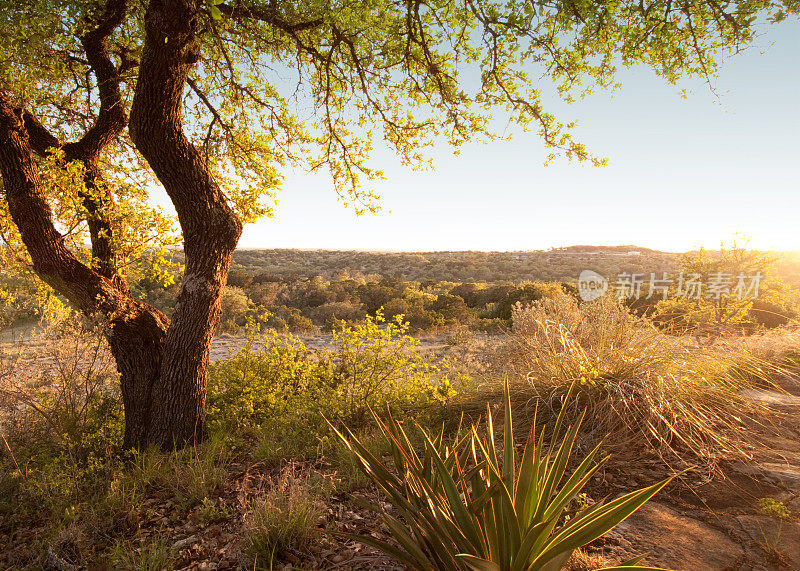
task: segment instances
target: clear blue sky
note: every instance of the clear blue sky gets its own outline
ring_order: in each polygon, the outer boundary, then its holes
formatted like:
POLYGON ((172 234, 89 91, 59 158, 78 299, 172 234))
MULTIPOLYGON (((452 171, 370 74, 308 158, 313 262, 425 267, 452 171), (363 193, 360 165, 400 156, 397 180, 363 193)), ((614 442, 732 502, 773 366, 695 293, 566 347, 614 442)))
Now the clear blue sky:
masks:
POLYGON ((517 133, 510 142, 466 145, 458 158, 446 146, 436 150, 436 171, 419 173, 403 168, 388 152, 378 149, 376 164, 385 169, 388 180, 376 184, 385 211, 360 217, 337 202, 328 177, 288 172, 274 218, 246 227, 240 248, 308 248, 418 250, 527 250, 574 244, 631 244, 680 252, 702 244, 713 248, 739 232, 751 237, 751 247, 800 250, 800 24, 792 22, 766 28, 757 46, 727 61, 717 84, 718 100, 702 82, 681 84, 691 90, 688 100, 646 68, 624 70, 618 75, 623 87, 612 95, 602 92, 570 107, 554 100, 550 107, 563 122, 578 118, 577 139, 587 144, 593 153, 611 158, 610 166, 595 168, 559 160, 547 167, 542 165, 546 153, 536 134, 517 133))

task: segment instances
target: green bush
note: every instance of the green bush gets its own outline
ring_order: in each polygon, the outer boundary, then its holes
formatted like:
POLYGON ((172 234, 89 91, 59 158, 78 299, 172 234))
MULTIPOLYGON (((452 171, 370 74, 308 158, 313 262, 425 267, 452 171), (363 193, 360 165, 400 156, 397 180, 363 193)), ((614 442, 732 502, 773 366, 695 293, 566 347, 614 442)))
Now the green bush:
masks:
POLYGON ((242 349, 230 358, 212 364, 209 371, 207 413, 210 425, 221 422, 228 424, 260 424, 274 417, 294 412, 309 396, 319 394, 331 374, 326 365, 313 358, 314 349, 308 347, 299 339, 291 335, 282 336, 271 330, 262 331, 257 328, 250 328, 247 341, 242 349))
POLYGON ((410 306, 403 298, 391 298, 382 308, 387 319, 392 319, 399 315, 402 316, 408 313, 410 306))
POLYGON ((240 326, 244 325, 248 313, 254 309, 254 304, 241 288, 228 285, 224 289, 221 301, 221 305, 222 311, 220 321, 220 329, 229 332, 234 332, 238 331, 240 326))
POLYGON ((358 423, 363 422, 369 409, 406 407, 424 404, 436 370, 417 351, 418 341, 407 334, 409 325, 398 318, 387 323, 379 310, 374 317, 368 316, 362 321, 352 324, 340 323, 333 333, 330 349, 326 350, 321 361, 328 363, 333 374, 326 406, 321 411, 330 417, 341 417, 358 423))
POLYGON ((428 363, 417 351, 418 341, 407 334, 409 325, 398 319, 386 322, 380 310, 374 317, 368 316, 352 325, 340 321, 334 329, 329 346, 322 348, 309 347, 296 337, 279 335, 273 330, 262 332, 252 327, 244 348, 228 359, 213 364, 210 369, 207 409, 210 424, 261 425, 275 418, 299 417, 320 419, 322 412, 330 418, 341 418, 356 424, 363 423, 370 408, 408 409, 429 404, 446 379, 444 373, 428 363))
POLYGON ((343 320, 354 322, 364 318, 366 314, 365 310, 358 304, 346 302, 335 301, 326 303, 317 307, 311 308, 306 311, 307 315, 311 318, 313 322, 327 330, 333 329, 339 321, 343 320))

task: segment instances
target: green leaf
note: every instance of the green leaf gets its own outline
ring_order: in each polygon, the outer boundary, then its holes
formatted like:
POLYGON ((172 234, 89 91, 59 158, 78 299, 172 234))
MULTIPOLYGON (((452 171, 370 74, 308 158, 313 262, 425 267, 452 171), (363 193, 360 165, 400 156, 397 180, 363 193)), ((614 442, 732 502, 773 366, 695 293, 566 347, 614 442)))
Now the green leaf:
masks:
POLYGON ((473 571, 501 571, 501 567, 496 563, 467 554, 457 554, 456 556, 460 561, 464 561, 473 571))

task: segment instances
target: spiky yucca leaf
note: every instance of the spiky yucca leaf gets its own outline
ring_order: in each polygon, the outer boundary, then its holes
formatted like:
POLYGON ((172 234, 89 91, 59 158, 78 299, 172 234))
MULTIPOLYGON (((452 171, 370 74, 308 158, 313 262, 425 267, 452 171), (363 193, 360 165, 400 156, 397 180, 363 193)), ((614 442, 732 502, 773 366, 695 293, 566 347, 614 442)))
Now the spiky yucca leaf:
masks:
MULTIPOLYGON (((545 434, 530 438, 518 466, 515 451, 509 389, 506 382, 502 454, 496 448, 491 411, 487 406, 485 437, 473 426, 464 435, 460 429, 452 442, 446 443, 443 432, 431 437, 421 426, 416 426, 423 440, 419 453, 401 424, 390 415, 386 421, 374 415, 379 428, 390 444, 395 469, 388 467, 362 444, 348 428, 345 435, 334 427, 334 431, 354 454, 361 468, 373 481, 399 513, 399 519, 385 514, 381 516, 398 545, 359 536, 360 541, 383 551, 415 569, 453 571, 558 571, 575 550, 605 534, 633 513, 666 485, 672 478, 622 496, 607 503, 601 502, 567 519, 567 508, 606 459, 598 459, 599 447, 589 452, 570 475, 567 470, 582 419, 563 430, 565 407, 558 415, 549 444, 545 444, 545 434)), ((638 561, 632 561, 607 569, 644 570, 656 568, 637 566, 638 561)))

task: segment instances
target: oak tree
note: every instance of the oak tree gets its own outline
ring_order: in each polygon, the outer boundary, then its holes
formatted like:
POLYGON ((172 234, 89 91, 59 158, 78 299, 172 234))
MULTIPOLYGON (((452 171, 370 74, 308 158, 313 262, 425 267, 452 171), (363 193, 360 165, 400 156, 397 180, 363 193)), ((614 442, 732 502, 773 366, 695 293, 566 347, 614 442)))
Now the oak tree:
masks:
POLYGON ((202 438, 209 345, 219 319, 221 293, 243 225, 269 213, 283 166, 329 169, 336 192, 359 212, 377 208, 368 181, 383 176, 368 160, 374 144, 388 145, 412 168, 427 165, 433 146, 496 139, 494 114, 538 133, 555 155, 601 164, 543 104, 547 90, 569 101, 597 87, 614 87, 616 68, 645 63, 671 83, 687 74, 712 79, 723 56, 751 44, 759 22, 780 20, 797 11, 797 0, 603 0, 306 0, 3 0, 0 4, 0 152, 3 192, 0 226, 5 248, 87 317, 101 321, 119 371, 126 421, 125 446, 188 444, 202 438), (158 272, 159 250, 169 245, 169 220, 148 206, 148 190, 161 185, 175 206, 186 265, 172 319, 132 295, 127 279, 132 271, 158 272))

